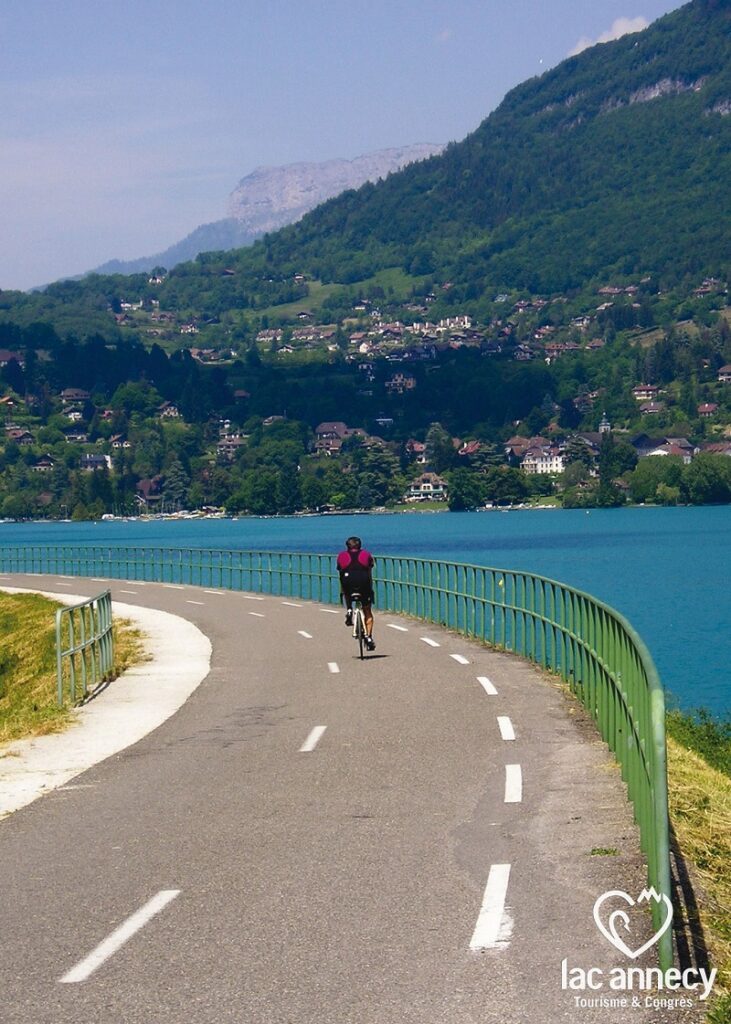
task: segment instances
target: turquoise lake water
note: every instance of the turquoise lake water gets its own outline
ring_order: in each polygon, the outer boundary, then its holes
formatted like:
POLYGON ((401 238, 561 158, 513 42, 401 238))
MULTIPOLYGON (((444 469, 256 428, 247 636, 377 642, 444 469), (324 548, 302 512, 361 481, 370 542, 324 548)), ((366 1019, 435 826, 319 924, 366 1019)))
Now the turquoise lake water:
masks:
POLYGON ((672 702, 686 709, 704 706, 721 715, 731 714, 731 506, 696 508, 642 508, 607 510, 542 510, 295 517, 276 519, 204 520, 31 524, 0 524, 0 544, 106 543, 168 546, 317 551, 338 551, 346 536, 357 533, 373 553, 411 555, 529 571, 575 586, 610 604, 627 617, 648 645, 672 702))

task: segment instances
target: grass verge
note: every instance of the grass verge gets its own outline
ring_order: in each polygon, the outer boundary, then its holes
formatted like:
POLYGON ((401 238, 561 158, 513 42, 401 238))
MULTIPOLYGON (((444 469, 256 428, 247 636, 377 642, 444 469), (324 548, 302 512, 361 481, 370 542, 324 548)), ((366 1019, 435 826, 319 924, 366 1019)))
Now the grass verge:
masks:
POLYGON ((669 717, 667 743, 670 814, 682 854, 691 867, 695 883, 700 889, 698 902, 700 922, 713 964, 718 968, 717 996, 708 1016, 709 1024, 720 1024, 731 1021, 731 860, 731 773, 709 763, 713 759, 720 765, 726 765, 731 738, 723 724, 710 722, 703 716, 686 717, 674 711, 669 717), (718 741, 715 745, 710 741, 715 728, 718 741))
MULTIPOLYGON (((72 721, 72 710, 56 706, 55 612, 60 605, 50 599, 34 594, 0 594, 0 744, 31 736, 36 736, 63 730, 72 721)), ((114 620, 115 659, 113 676, 117 676, 127 668, 145 658, 141 634, 127 620, 114 620)))

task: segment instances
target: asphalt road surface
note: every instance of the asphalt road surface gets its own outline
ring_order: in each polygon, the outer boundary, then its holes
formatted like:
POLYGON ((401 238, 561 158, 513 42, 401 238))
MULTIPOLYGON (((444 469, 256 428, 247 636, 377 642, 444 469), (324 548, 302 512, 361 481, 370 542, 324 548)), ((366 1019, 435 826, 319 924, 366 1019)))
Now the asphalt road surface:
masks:
MULTIPOLYGON (((562 988, 562 962, 607 970, 626 961, 598 931, 591 912, 598 896, 611 888, 639 894, 645 878, 632 817, 617 770, 580 710, 537 668, 427 624, 376 612, 376 651, 362 662, 339 609, 307 602, 194 588, 112 581, 114 599, 173 612, 195 623, 213 643, 211 672, 180 710, 146 738, 0 822, 0 1021, 4 1024, 225 1024, 556 1024, 563 1021, 654 1022, 661 1018, 649 1008, 607 1009, 579 1005, 582 994, 562 988)), ((92 596, 104 586, 91 580, 16 576, 0 582, 92 596)))

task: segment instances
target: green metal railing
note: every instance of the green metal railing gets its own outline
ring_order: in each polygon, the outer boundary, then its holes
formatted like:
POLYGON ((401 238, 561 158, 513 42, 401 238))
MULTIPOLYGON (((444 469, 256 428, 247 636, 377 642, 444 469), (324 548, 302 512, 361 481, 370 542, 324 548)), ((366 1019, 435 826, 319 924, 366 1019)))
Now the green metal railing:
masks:
MULTIPOLYGON (((665 737, 664 693, 654 664, 642 640, 622 615, 591 596, 566 585, 532 574, 443 561, 387 556, 377 559, 376 606, 436 623, 527 658, 562 677, 585 706, 620 765, 639 828, 651 886, 671 899, 665 737)), ((51 573, 181 583, 298 597, 329 603, 339 602, 339 583, 332 554, 87 545, 56 547, 0 547, 0 571, 51 573)), ((667 930, 658 942, 661 967, 672 965, 672 935, 667 930)), ((653 900, 653 919, 657 928, 662 922, 661 907, 653 900)))
POLYGON ((77 604, 63 607, 56 612, 57 701, 59 706, 63 706, 67 698, 73 704, 84 699, 103 682, 109 679, 114 663, 111 591, 107 589, 102 594, 77 604))

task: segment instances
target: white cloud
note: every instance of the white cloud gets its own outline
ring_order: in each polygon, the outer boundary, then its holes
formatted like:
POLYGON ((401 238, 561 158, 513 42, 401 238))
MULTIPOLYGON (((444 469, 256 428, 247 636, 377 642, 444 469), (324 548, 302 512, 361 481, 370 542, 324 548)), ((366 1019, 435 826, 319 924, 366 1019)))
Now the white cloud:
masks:
POLYGON ((596 44, 609 42, 620 38, 625 35, 641 31, 648 27, 649 23, 642 15, 634 18, 623 17, 616 19, 608 30, 599 35, 596 39, 590 39, 584 35, 571 50, 567 56, 573 56, 596 44))

